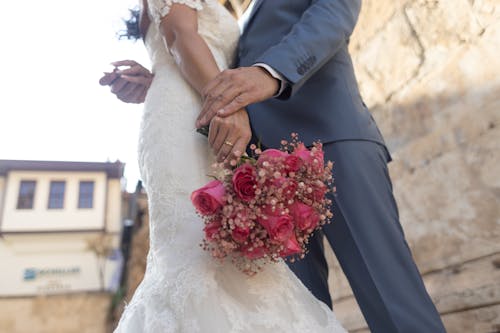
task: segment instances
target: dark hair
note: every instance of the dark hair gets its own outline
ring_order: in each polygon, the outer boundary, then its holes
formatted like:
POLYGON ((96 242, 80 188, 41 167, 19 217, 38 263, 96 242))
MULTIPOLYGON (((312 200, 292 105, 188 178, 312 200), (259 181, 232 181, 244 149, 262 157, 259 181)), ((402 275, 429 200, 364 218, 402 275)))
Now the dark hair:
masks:
POLYGON ((125 25, 125 29, 118 32, 117 34, 119 39, 137 40, 142 38, 139 24, 140 12, 140 7, 133 7, 135 8, 129 9, 130 17, 126 19, 122 19, 125 25))

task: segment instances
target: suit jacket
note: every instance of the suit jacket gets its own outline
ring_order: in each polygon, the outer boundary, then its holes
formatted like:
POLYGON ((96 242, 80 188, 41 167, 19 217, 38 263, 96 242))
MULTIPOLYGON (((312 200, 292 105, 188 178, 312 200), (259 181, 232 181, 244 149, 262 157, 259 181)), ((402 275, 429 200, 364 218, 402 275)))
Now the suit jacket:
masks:
POLYGON ((285 90, 279 97, 248 106, 248 111, 255 136, 267 147, 277 147, 282 139, 290 139, 290 132, 298 132, 300 140, 308 144, 318 139, 325 143, 346 140, 367 140, 385 144, 373 118, 363 102, 359 92, 348 47, 349 38, 355 26, 362 0, 257 0, 239 41, 237 66, 250 66, 256 63, 266 63, 286 78, 289 84, 285 90))

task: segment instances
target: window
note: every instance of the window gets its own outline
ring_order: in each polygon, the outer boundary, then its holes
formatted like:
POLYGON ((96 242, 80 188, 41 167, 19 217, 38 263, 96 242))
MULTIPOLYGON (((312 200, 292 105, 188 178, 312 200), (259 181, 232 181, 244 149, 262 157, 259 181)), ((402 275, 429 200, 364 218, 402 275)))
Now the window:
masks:
POLYGON ((49 209, 62 209, 64 205, 65 183, 65 181, 51 181, 50 186, 50 188, 48 206, 49 209))
POLYGON ((36 181, 21 181, 20 186, 18 200, 17 205, 17 209, 33 209, 34 201, 34 197, 36 185, 36 181))
POLYGON ((92 181, 81 181, 79 185, 79 193, 78 208, 93 208, 93 202, 94 182, 92 181))

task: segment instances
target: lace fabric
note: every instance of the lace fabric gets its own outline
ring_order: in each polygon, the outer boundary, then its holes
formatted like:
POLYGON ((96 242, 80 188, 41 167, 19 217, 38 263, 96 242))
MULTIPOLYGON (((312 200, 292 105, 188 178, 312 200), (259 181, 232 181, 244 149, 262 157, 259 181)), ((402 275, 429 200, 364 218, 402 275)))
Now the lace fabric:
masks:
MULTIPOLYGON (((203 234, 203 221, 196 215, 189 198, 192 191, 202 186, 209 180, 207 176, 213 159, 205 137, 195 132, 194 123, 201 107, 200 97, 183 78, 173 59, 164 46, 157 25, 153 24, 150 28, 145 41, 155 76, 145 101, 139 139, 139 163, 149 202, 150 218, 150 248, 145 276, 126 308, 115 331, 119 333, 135 333, 139 332, 160 333, 264 333, 345 332, 330 309, 315 298, 288 268, 284 262, 265 266, 264 270, 252 278, 244 275, 229 262, 222 263, 213 259, 199 247, 203 234)), ((199 33, 207 43, 221 69, 228 68, 233 60, 239 36, 239 29, 235 20, 217 0, 206 0, 201 7, 201 1, 188 1, 194 6, 198 6, 199 33)), ((151 16, 161 16, 165 11, 161 4, 168 6, 172 1, 149 0, 156 6, 150 6, 151 16)))
POLYGON ((172 5, 176 3, 185 5, 197 10, 203 10, 203 0, 148 0, 148 6, 155 23, 158 24, 163 17, 167 16, 171 9, 172 5))

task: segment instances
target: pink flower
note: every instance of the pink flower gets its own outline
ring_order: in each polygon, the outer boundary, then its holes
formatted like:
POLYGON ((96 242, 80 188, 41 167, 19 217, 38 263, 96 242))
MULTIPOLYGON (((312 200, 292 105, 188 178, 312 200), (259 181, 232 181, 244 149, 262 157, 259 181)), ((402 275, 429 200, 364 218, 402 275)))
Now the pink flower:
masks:
POLYGON ((243 164, 235 170, 232 178, 233 188, 235 192, 241 200, 248 202, 252 200, 255 196, 256 183, 256 174, 255 169, 251 164, 246 163, 243 164))
POLYGON ((271 209, 267 209, 263 216, 259 217, 257 220, 266 230, 272 240, 281 243, 283 243, 287 241, 293 233, 294 227, 291 216, 278 211, 278 209, 274 212, 271 211, 271 209))
POLYGON ((191 200, 194 206, 200 214, 205 215, 211 215, 218 211, 217 210, 221 208, 224 203, 223 196, 224 198, 225 191, 223 183, 217 180, 215 180, 210 182, 203 187, 195 191, 191 195, 191 200))
POLYGON ((204 229, 203 229, 205 233, 205 238, 210 241, 212 241, 216 238, 215 237, 219 232, 221 226, 221 222, 217 220, 209 223, 205 225, 204 229))
POLYGON ((284 250, 280 253, 280 257, 285 257, 300 253, 302 252, 302 250, 297 241, 296 237, 292 233, 292 236, 286 241, 284 250))
POLYGON ((260 154, 258 160, 263 162, 263 161, 267 160, 280 158, 284 158, 288 156, 288 153, 277 149, 266 149, 260 154))
POLYGON ((235 241, 239 243, 243 243, 247 240, 249 235, 250 235, 250 228, 246 227, 239 227, 237 226, 232 232, 232 237, 235 241))
POLYGON ((285 158, 284 165, 285 163, 285 168, 287 172, 297 172, 302 166, 304 162, 303 161, 299 156, 293 155, 289 155, 285 158))
POLYGON ((311 151, 307 149, 303 143, 301 143, 297 145, 298 146, 294 149, 293 154, 294 156, 298 157, 307 163, 311 163, 312 162, 312 158, 311 151))
POLYGON ((271 184, 274 185, 277 189, 281 188, 284 198, 288 200, 292 199, 295 195, 296 192, 298 188, 298 184, 296 180, 290 178, 281 177, 272 180, 271 184))
POLYGON ((290 179, 289 179, 283 191, 284 197, 288 200, 292 199, 295 195, 298 188, 298 184, 296 180, 290 179))
POLYGON ((263 258, 267 251, 264 247, 254 247, 250 245, 249 245, 242 248, 241 251, 245 257, 246 257, 251 260, 263 258))
POLYGON ((311 207, 299 201, 295 201, 292 205, 289 206, 290 214, 295 222, 296 226, 302 231, 315 229, 314 228, 318 225, 320 218, 317 212, 311 207))
POLYGON ((317 202, 322 202, 320 201, 324 200, 324 197, 327 191, 328 190, 326 185, 322 184, 313 187, 312 198, 313 200, 317 202))

